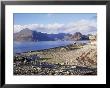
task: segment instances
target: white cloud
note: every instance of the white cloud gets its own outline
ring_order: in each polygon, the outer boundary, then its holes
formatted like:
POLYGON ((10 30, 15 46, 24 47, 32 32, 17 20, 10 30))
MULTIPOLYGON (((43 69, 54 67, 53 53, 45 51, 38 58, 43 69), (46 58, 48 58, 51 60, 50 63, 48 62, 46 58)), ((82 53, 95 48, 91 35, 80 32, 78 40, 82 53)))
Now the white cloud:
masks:
POLYGON ((54 30, 58 30, 58 29, 63 27, 65 25, 63 24, 53 23, 55 24, 47 24, 46 27, 48 29, 54 30))
POLYGON ((50 17, 54 14, 51 13, 48 13, 47 16, 50 17))
POLYGON ((79 21, 72 23, 68 24, 66 30, 67 32, 72 33, 77 32, 78 31, 82 33, 87 34, 91 32, 96 31, 97 27, 96 21, 92 20, 79 20, 79 21))
POLYGON ((60 32, 65 33, 69 33, 80 32, 85 34, 92 33, 96 32, 97 26, 97 25, 95 20, 85 20, 83 19, 76 22, 73 22, 66 24, 52 23, 54 24, 44 24, 46 25, 42 24, 35 24, 21 25, 14 25, 14 32, 18 32, 22 30, 23 29, 28 28, 32 30, 35 30, 40 32, 53 33, 60 33, 58 32, 62 33, 60 32))

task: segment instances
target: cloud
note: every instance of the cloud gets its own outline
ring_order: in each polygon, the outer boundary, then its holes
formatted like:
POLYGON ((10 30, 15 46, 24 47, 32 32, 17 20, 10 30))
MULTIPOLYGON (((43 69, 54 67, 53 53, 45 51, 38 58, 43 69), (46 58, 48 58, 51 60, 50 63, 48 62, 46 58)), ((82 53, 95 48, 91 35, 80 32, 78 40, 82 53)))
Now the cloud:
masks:
POLYGON ((73 33, 78 31, 85 34, 86 34, 90 33, 88 32, 96 31, 96 27, 97 27, 96 21, 92 20, 79 20, 79 21, 72 23, 68 24, 66 30, 68 31, 66 32, 73 33))
POLYGON ((23 29, 28 28, 32 30, 35 30, 39 32, 50 33, 71 33, 71 34, 76 32, 80 32, 84 34, 95 33, 97 29, 97 27, 96 20, 87 20, 83 19, 75 22, 73 22, 66 24, 58 24, 60 23, 47 24, 43 25, 45 24, 35 24, 21 25, 14 25, 14 32, 18 32, 22 30, 23 29))
POLYGON ((47 16, 50 17, 54 14, 51 13, 48 13, 47 16))

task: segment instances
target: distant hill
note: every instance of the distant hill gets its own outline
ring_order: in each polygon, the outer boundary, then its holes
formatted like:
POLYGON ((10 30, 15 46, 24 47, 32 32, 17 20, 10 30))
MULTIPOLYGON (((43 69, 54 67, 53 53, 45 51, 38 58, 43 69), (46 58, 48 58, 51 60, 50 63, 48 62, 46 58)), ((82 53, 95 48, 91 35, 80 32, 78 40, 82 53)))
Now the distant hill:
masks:
POLYGON ((64 33, 59 33, 57 34, 48 34, 48 37, 53 39, 56 40, 64 40, 64 36, 68 35, 64 33))
POLYGON ((87 35, 83 35, 79 32, 75 32, 77 33, 71 34, 66 35, 64 39, 67 40, 73 41, 74 39, 75 41, 82 40, 89 40, 89 36, 87 35))
POLYGON ((27 28, 24 29, 17 33, 14 33, 14 41, 61 41, 68 40, 66 41, 71 40, 88 40, 89 38, 89 36, 87 35, 83 35, 79 32, 77 32, 73 34, 60 33, 56 34, 51 34, 43 33, 31 30, 27 28))
POLYGON ((27 28, 25 29, 24 29, 17 33, 14 33, 14 41, 54 41, 54 39, 49 37, 48 36, 46 33, 36 32, 38 31, 33 31, 27 28))
POLYGON ((24 29, 17 33, 14 33, 14 42, 15 40, 18 41, 33 41, 33 37, 32 39, 33 35, 32 37, 33 33, 33 32, 27 28, 25 29, 24 29))

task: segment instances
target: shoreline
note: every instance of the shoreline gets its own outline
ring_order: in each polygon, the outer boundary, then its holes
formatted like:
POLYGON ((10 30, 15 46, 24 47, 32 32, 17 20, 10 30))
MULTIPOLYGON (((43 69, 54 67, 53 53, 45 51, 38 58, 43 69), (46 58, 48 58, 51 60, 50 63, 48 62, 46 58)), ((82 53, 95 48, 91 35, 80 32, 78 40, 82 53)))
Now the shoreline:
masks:
MULTIPOLYGON (((71 45, 74 46, 83 46, 88 44, 68 44, 69 45, 60 46, 51 48, 38 50, 33 50, 24 52, 18 53, 14 53, 17 54, 27 53, 36 52, 40 52, 52 50, 54 49, 55 50, 56 49, 65 48, 70 46, 71 48, 71 45)), ((79 47, 77 47, 77 48, 78 48, 79 47)))
POLYGON ((96 75, 97 73, 97 58, 96 45, 87 44, 83 45, 82 44, 78 44, 72 45, 74 44, 68 44, 70 45, 63 46, 47 49, 34 51, 26 52, 22 53, 17 56, 16 54, 14 57, 14 75, 96 75), (23 70, 26 69, 27 69, 27 71, 23 70), (16 70, 17 69, 19 70, 16 70), (55 74, 52 74, 53 73, 55 74))

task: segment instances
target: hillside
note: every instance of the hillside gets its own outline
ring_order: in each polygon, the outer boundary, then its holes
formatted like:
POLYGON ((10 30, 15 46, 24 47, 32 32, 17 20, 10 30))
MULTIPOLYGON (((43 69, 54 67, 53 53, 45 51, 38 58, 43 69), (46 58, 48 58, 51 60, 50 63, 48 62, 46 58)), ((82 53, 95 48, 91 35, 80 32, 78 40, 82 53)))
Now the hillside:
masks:
POLYGON ((27 28, 24 29, 17 33, 14 33, 14 41, 72 41, 77 40, 75 41, 80 40, 88 40, 89 39, 88 35, 84 35, 79 32, 73 33, 75 34, 62 33, 54 34, 50 34, 39 32, 32 30, 31 30, 27 28))

